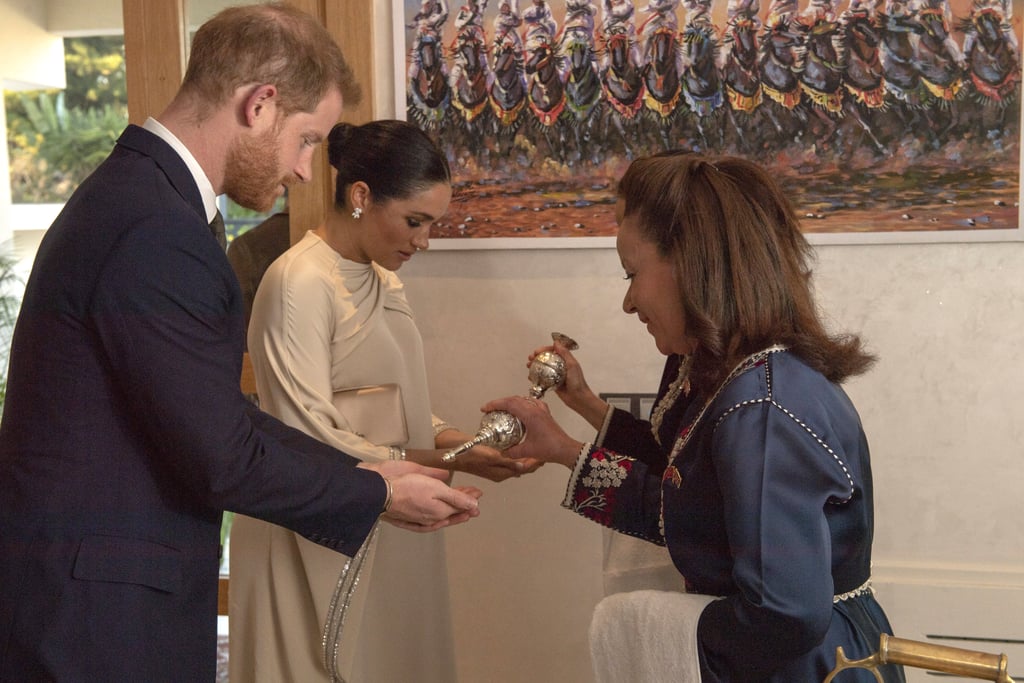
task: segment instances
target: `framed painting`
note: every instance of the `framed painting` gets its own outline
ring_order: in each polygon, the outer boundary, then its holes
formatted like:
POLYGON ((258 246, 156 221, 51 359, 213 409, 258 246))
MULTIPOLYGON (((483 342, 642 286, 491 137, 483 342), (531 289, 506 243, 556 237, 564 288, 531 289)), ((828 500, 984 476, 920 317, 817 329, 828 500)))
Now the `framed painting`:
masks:
POLYGON ((394 0, 397 111, 432 135, 448 155, 457 189, 449 213, 433 226, 432 237, 439 248, 593 246, 613 243, 615 183, 633 158, 671 148, 748 157, 769 168, 790 194, 812 241, 823 243, 1020 240, 1021 24, 1016 0, 526 0, 470 0, 450 7, 447 0, 394 0))

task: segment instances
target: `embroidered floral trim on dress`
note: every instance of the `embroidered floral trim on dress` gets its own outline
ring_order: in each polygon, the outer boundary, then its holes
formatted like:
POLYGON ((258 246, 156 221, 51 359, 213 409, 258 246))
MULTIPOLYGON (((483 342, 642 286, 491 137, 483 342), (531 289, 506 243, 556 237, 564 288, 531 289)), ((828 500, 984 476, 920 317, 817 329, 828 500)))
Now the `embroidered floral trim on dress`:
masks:
POLYGON ((632 468, 634 460, 626 456, 603 450, 591 451, 591 444, 585 444, 578 462, 579 467, 574 476, 567 496, 566 507, 579 514, 607 526, 611 525, 612 519, 610 510, 614 507, 615 490, 622 486, 632 468))
POLYGON ((594 446, 588 443, 584 443, 576 462, 572 470, 567 486, 566 493, 562 502, 562 506, 572 510, 572 502, 579 478, 589 458, 590 451, 594 446))
POLYGON ((661 445, 660 436, 660 430, 665 414, 675 403, 681 395, 688 395, 690 390, 689 379, 689 373, 692 362, 692 354, 682 360, 676 377, 668 388, 665 394, 653 409, 650 420, 652 433, 657 442, 661 445))
POLYGON ((585 475, 581 481, 583 486, 594 491, 604 489, 620 487, 627 476, 629 468, 620 464, 624 461, 629 460, 626 456, 612 456, 605 459, 599 455, 592 460, 589 474, 585 475))

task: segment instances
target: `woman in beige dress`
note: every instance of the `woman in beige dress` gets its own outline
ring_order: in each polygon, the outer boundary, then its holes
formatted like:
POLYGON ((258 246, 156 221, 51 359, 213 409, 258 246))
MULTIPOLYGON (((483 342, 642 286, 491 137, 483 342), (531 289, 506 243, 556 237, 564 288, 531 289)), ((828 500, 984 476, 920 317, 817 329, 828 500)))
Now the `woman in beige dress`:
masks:
MULTIPOLYGON (((444 450, 472 438, 432 415, 421 339, 396 270, 428 245, 429 226, 446 212, 452 194, 447 161, 431 140, 419 128, 402 121, 376 121, 358 127, 338 123, 329 136, 329 161, 337 171, 335 207, 323 224, 311 231, 270 266, 257 292, 247 339, 262 408, 287 423, 363 460, 403 458, 439 467, 455 468, 496 481, 534 470, 536 463, 517 464, 480 445, 448 466, 441 461, 444 450), (398 384, 408 438, 405 443, 380 446, 361 435, 373 431, 334 401, 336 392, 355 387, 398 384)), ((382 525, 364 548, 366 558, 349 559, 277 526, 237 516, 231 534, 230 649, 229 666, 231 683, 303 681, 452 683, 455 675, 444 544, 441 534, 419 535, 382 525)), ((395 411, 386 411, 381 420, 395 422, 395 411)))

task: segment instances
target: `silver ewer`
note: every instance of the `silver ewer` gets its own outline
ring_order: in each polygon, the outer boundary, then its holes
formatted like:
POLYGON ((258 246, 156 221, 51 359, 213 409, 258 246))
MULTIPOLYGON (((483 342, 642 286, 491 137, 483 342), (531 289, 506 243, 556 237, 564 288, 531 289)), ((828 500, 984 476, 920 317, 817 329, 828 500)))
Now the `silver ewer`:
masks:
MULTIPOLYGON (((529 396, 536 399, 542 398, 547 389, 559 386, 565 379, 565 361, 560 355, 552 351, 544 351, 537 355, 530 364, 528 378, 531 383, 529 396)), ((551 336, 553 340, 560 343, 570 351, 578 349, 578 345, 572 338, 554 331, 551 336)))
POLYGON ((536 356, 530 364, 528 378, 531 383, 531 387, 529 393, 530 397, 538 399, 543 397, 544 393, 549 389, 559 385, 565 380, 565 360, 559 355, 550 351, 544 351, 536 356))
MULTIPOLYGON (((479 429, 474 438, 457 447, 446 452, 442 457, 443 463, 449 463, 462 454, 481 444, 503 451, 518 444, 525 438, 526 432, 525 427, 519 419, 507 411, 491 411, 483 415, 479 429)), ((547 389, 557 386, 565 380, 565 361, 561 356, 553 352, 543 352, 535 357, 529 368, 529 379, 531 383, 530 396, 533 400, 541 398, 547 389)), ((552 339, 571 351, 578 349, 578 344, 568 336, 557 332, 552 332, 552 339)))
POLYGON ((478 432, 474 438, 459 446, 446 452, 442 457, 443 462, 448 463, 477 445, 482 444, 503 451, 520 443, 525 436, 525 429, 521 421, 509 412, 503 411, 491 411, 483 415, 478 432))

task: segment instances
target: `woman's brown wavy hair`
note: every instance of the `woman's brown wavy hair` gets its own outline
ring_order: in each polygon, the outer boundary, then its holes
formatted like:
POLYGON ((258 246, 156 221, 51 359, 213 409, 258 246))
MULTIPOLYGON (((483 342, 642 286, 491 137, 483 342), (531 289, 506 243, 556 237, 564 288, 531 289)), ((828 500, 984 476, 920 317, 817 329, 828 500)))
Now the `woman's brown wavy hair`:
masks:
POLYGON ((802 233, 793 208, 774 178, 754 162, 734 157, 709 157, 677 150, 634 160, 619 183, 618 196, 624 203, 624 216, 636 216, 643 238, 655 244, 660 254, 674 262, 687 333, 697 341, 690 374, 691 386, 704 393, 711 392, 744 357, 775 344, 782 344, 835 383, 866 371, 874 361, 855 334, 829 334, 822 321, 811 290, 813 250, 802 233))

